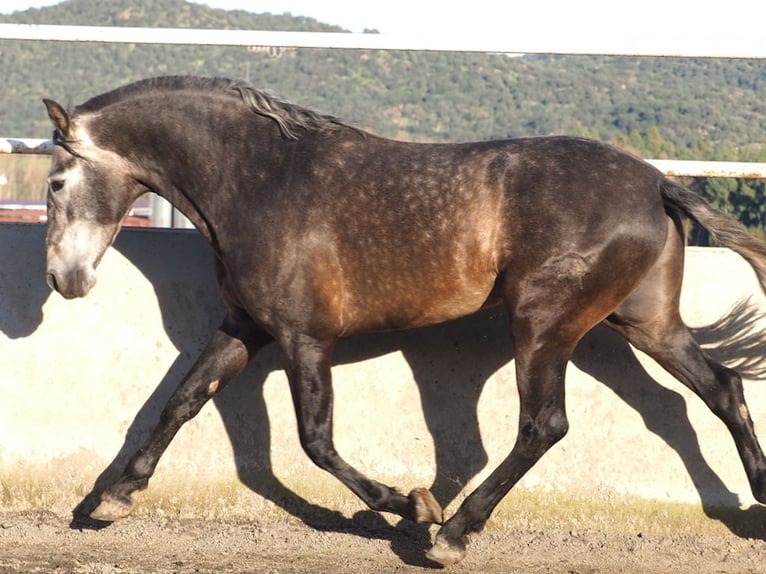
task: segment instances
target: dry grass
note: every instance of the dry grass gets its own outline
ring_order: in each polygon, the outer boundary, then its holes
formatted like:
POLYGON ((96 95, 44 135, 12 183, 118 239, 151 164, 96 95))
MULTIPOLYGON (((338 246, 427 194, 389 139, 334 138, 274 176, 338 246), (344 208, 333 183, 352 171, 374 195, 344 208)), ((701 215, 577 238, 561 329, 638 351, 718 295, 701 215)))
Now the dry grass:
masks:
MULTIPOLYGON (((487 530, 504 529, 535 531, 552 529, 576 532, 595 530, 606 533, 651 535, 702 534, 718 535, 737 530, 746 537, 766 536, 766 513, 762 507, 715 509, 703 509, 700 504, 653 500, 607 492, 574 495, 562 492, 548 492, 516 488, 501 502, 487 525, 487 530)), ((266 497, 257 494, 235 479, 181 481, 158 477, 147 490, 138 494, 137 515, 185 518, 251 520, 279 523, 301 522, 305 518, 317 523, 327 520, 343 520, 365 512, 367 508, 344 487, 329 477, 312 482, 286 480, 264 488, 266 497)), ((46 482, 30 468, 0 475, 0 504, 7 510, 49 510, 66 515, 89 492, 91 485, 82 483, 73 477, 59 476, 46 482)), ((447 517, 456 511, 459 501, 455 501, 446 511, 447 517)), ((391 524, 398 522, 398 516, 382 515, 391 524)))

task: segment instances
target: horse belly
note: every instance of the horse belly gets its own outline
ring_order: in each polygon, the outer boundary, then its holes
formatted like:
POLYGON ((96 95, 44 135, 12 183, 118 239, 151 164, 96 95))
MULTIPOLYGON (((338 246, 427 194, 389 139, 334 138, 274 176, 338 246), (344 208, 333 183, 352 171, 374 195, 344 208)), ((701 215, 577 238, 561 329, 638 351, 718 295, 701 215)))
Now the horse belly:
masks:
POLYGON ((418 274, 414 277, 403 277, 371 280, 348 293, 344 303, 344 332, 350 333, 381 330, 392 330, 424 326, 443 322, 468 315, 481 309, 488 301, 496 280, 496 273, 485 271, 480 273, 453 275, 443 274, 426 277, 418 274))
POLYGON ((432 225, 427 233, 417 226, 410 230, 403 226, 394 234, 389 234, 377 243, 351 247, 345 260, 348 264, 342 266, 346 291, 344 299, 347 330, 353 332, 368 330, 409 328, 439 323, 471 314, 484 306, 493 291, 502 263, 506 259, 507 229, 497 197, 477 197, 446 214, 434 214, 427 219, 432 225))

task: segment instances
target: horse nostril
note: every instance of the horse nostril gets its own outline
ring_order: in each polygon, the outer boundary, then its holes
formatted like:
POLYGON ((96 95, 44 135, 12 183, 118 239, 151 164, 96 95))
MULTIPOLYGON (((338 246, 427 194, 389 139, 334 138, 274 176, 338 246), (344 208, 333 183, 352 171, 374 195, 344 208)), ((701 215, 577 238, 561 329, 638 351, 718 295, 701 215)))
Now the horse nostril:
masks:
POLYGON ((55 291, 59 291, 58 286, 58 284, 55 276, 53 272, 48 272, 47 275, 46 280, 47 284, 50 289, 55 291))
POLYGON ((76 273, 76 277, 78 292, 78 297, 85 296, 91 289, 94 285, 96 281, 95 275, 89 272, 85 269, 79 269, 76 273))

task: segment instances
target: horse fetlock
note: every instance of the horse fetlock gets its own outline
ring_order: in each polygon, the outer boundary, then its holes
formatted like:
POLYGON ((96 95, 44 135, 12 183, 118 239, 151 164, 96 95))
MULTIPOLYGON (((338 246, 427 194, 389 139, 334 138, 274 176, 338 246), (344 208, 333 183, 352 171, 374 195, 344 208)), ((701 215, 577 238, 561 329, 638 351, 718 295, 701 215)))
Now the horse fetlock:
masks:
POLYGON ((94 519, 109 522, 113 522, 126 517, 130 514, 135 506, 135 502, 130 495, 117 496, 106 493, 102 495, 100 504, 90 513, 90 517, 94 519))
POLYGON ((432 548, 426 554, 426 558, 445 566, 453 565, 463 560, 466 554, 466 539, 463 537, 456 539, 451 539, 438 533, 432 548))
POLYGON ((443 524, 443 510, 433 495, 428 489, 422 488, 416 488, 409 493, 408 497, 412 520, 417 523, 428 523, 443 524))

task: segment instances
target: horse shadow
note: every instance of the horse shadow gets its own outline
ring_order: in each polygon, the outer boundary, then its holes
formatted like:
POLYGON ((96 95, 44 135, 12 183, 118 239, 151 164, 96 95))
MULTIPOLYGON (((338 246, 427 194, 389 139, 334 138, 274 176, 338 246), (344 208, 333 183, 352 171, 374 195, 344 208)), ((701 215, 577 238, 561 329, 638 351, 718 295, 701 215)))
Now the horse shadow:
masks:
POLYGON ((3 223, 4 233, 3 237, 4 241, 0 242, 0 308, 0 330, 10 339, 24 338, 33 334, 43 319, 43 306, 51 293, 45 282, 45 227, 39 224, 3 223), (19 244, 24 246, 23 258, 19 256, 19 244))
MULTIPOLYGON (((418 389, 425 423, 433 441, 436 470, 431 490, 443 508, 448 506, 489 460, 481 439, 477 408, 486 380, 515 357, 504 310, 492 309, 456 321, 417 330, 359 336, 338 343, 333 365, 353 363, 399 350, 409 366, 418 389), (473 374, 466 380, 458 377, 468 363, 473 374)), ((274 473, 270 460, 271 434, 263 390, 268 374, 281 368, 279 353, 273 344, 260 352, 245 372, 213 399, 232 445, 239 480, 251 490, 315 529, 339 531, 388 540, 392 548, 406 563, 427 566, 421 550, 430 542, 429 528, 402 521, 392 527, 374 512, 362 510, 350 518, 306 500, 285 486, 274 473)), ((766 539, 766 507, 756 506, 740 510, 738 496, 729 490, 705 460, 682 395, 657 383, 643 368, 624 339, 601 324, 584 337, 573 355, 572 363, 608 388, 641 416, 647 428, 661 438, 677 453, 692 480, 707 516, 722 522, 737 536, 766 539)), ((164 263, 144 256, 141 242, 119 239, 114 245, 154 286, 166 331, 180 354, 138 412, 126 434, 123 446, 73 512, 72 528, 101 528, 107 525, 87 518, 106 486, 115 480, 159 417, 159 413, 180 380, 191 367, 204 342, 222 317, 208 317, 196 312, 188 297, 179 297, 179 285, 168 288, 164 263), (170 318, 183 317, 182 323, 170 323, 170 318)), ((753 328, 765 315, 746 300, 734 307, 729 315, 714 324, 693 331, 714 358, 732 364, 749 379, 766 377, 766 337, 753 328)), ((4 304, 0 313, 0 329, 12 338, 31 335, 42 320, 41 308, 49 293, 44 284, 44 259, 25 263, 18 271, 29 278, 30 288, 7 299, 9 275, 0 273, 0 293, 4 293, 4 304)), ((211 254, 210 281, 214 282, 211 254)), ((12 256, 4 260, 16 266, 12 256)))

